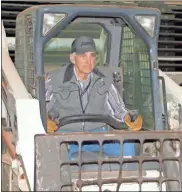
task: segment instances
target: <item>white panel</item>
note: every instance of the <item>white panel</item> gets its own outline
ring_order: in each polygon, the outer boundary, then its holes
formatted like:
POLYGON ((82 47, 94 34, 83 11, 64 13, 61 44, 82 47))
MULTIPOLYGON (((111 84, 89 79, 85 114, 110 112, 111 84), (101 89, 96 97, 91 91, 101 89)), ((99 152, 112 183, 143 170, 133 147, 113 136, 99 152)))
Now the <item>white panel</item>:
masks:
MULTIPOLYGON (((168 111, 169 121, 169 125, 170 129, 182 129, 182 122, 180 125, 180 117, 181 119, 179 112, 179 108, 178 104, 181 104, 182 107, 182 88, 163 72, 160 69, 159 71, 159 75, 163 77, 164 77, 166 86, 166 91, 167 103, 168 111)), ((162 91, 161 89, 161 93, 162 95, 162 91)), ((163 100, 163 98, 160 99, 163 100)), ((162 85, 161 88, 162 90, 162 85)))
POLYGON ((19 139, 17 148, 23 160, 24 168, 25 168, 29 183, 32 191, 33 191, 34 183, 34 136, 37 134, 45 134, 45 132, 40 116, 39 108, 39 104, 38 100, 32 99, 18 99, 16 103, 17 115, 18 131, 18 135, 19 139))

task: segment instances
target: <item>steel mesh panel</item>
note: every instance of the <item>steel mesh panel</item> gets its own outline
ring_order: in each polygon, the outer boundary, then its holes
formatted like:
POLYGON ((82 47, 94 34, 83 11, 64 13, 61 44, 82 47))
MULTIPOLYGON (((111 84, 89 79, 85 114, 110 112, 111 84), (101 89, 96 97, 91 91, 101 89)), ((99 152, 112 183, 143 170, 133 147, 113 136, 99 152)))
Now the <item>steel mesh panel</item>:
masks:
POLYGON ((25 40, 24 35, 24 21, 23 17, 19 17, 18 19, 17 17, 16 32, 16 41, 15 58, 15 65, 19 74, 23 81, 24 81, 24 68, 25 70, 24 65, 24 57, 25 55, 23 53, 25 40))
POLYGON ((150 132, 150 134, 147 132, 124 132, 120 131, 112 134, 102 134, 98 133, 90 134, 85 133, 54 135, 39 135, 35 137, 35 191, 42 191, 46 190, 53 191, 66 191, 70 190, 79 191, 91 190, 88 186, 92 187, 96 191, 104 191, 104 187, 112 191, 130 190, 147 191, 153 188, 156 191, 178 191, 182 190, 182 152, 180 148, 182 145, 182 132, 168 132, 164 131, 150 132), (140 145, 140 152, 138 155, 131 157, 122 157, 122 147, 124 140, 139 141, 140 145), (83 142, 94 142, 100 143, 100 151, 95 158, 86 159, 80 149, 83 142), (120 155, 112 157, 103 156, 103 151, 102 144, 107 141, 116 141, 120 143, 120 155), (74 143, 78 143, 79 151, 76 157, 72 160, 68 160, 67 152, 68 150, 68 144, 74 143), (88 169, 83 168, 83 165, 91 165, 88 169), (109 163, 109 167, 105 165, 109 163), (133 187, 131 189, 131 182, 133 187), (126 185, 130 183, 130 186, 126 185))
POLYGON ((124 100, 127 107, 127 108, 132 109, 138 109, 140 113, 144 118, 144 129, 152 129, 153 127, 152 103, 151 85, 150 78, 150 71, 149 54, 147 46, 142 39, 136 36, 128 27, 124 27, 122 44, 121 63, 122 67, 123 65, 124 77, 123 75, 124 81, 124 100))
POLYGON ((31 94, 33 94, 35 89, 34 68, 33 63, 33 23, 32 15, 27 15, 17 18, 16 35, 16 43, 15 56, 16 54, 15 60, 15 64, 18 72, 23 81, 24 82, 27 89, 31 94))
POLYGON ((35 82, 34 73, 33 56, 33 44, 34 46, 33 29, 34 25, 33 20, 33 16, 32 14, 30 15, 26 15, 25 18, 26 25, 25 26, 26 42, 26 49, 27 69, 26 73, 27 75, 27 79, 28 91, 33 95, 34 95, 35 89, 35 82))

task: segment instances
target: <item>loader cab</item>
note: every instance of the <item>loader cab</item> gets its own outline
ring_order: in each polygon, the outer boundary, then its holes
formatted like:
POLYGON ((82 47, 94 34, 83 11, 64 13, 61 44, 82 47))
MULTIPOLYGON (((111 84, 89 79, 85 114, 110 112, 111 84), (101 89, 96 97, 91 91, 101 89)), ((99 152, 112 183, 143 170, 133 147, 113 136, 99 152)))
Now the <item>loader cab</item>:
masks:
POLYGON ((60 5, 54 6, 46 5, 38 6, 27 9, 18 15, 16 22, 16 36, 15 65, 26 87, 31 95, 39 100, 40 104, 40 109, 42 120, 45 126, 46 109, 45 98, 45 73, 59 68, 70 63, 69 56, 71 44, 75 38, 85 35, 92 37, 96 43, 97 51, 97 67, 109 67, 113 72, 119 72, 120 76, 120 92, 128 109, 138 109, 144 120, 144 124, 143 128, 146 130, 157 129, 161 130, 164 129, 162 122, 162 111, 163 105, 160 100, 158 72, 157 51, 157 43, 159 31, 160 17, 160 13, 157 9, 152 9, 133 7, 114 6, 104 5, 85 5, 60 5))

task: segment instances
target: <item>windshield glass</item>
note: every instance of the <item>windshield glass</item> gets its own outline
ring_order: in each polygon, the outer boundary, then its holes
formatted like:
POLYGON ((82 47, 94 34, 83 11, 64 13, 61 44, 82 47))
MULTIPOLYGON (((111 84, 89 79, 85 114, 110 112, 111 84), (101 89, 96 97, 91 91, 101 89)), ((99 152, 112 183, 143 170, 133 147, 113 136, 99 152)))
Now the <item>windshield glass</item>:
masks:
POLYGON ((69 56, 71 48, 71 45, 74 39, 81 36, 88 36, 93 38, 96 45, 97 50, 96 57, 96 64, 99 65, 103 65, 106 61, 107 47, 107 43, 108 35, 102 26, 98 24, 86 23, 76 23, 72 22, 71 24, 67 26, 65 30, 64 30, 56 37, 50 39, 46 45, 44 51, 44 60, 45 70, 46 72, 52 70, 56 69, 56 68, 61 66, 68 65, 70 62, 69 56))

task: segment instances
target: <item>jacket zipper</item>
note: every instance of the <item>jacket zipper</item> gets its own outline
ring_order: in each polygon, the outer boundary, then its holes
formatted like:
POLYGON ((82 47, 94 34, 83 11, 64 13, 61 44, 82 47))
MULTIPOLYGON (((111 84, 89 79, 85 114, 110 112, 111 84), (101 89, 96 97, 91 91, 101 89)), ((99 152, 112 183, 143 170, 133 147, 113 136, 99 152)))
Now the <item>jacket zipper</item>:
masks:
POLYGON ((81 99, 80 88, 76 83, 72 82, 70 83, 74 84, 78 87, 79 91, 79 98, 82 111, 83 115, 84 113, 83 105, 81 99))
MULTIPOLYGON (((79 98, 82 111, 82 112, 84 115, 89 102, 90 95, 89 94, 88 101, 88 102, 84 110, 83 107, 83 106, 81 98, 80 89, 80 88, 76 83, 72 82, 71 83, 76 85, 78 87, 79 91, 79 98)), ((94 83, 91 88, 92 89, 98 80, 102 79, 100 78, 98 78, 94 83)), ((85 128, 85 123, 83 123, 83 132, 85 128)))
MULTIPOLYGON (((90 92, 98 80, 100 80, 102 78, 98 78, 94 83, 91 88, 91 90, 89 90, 90 92)), ((85 108, 84 113, 85 114, 86 109, 88 105, 90 97, 90 96, 89 94, 88 101, 88 102, 85 108)))

